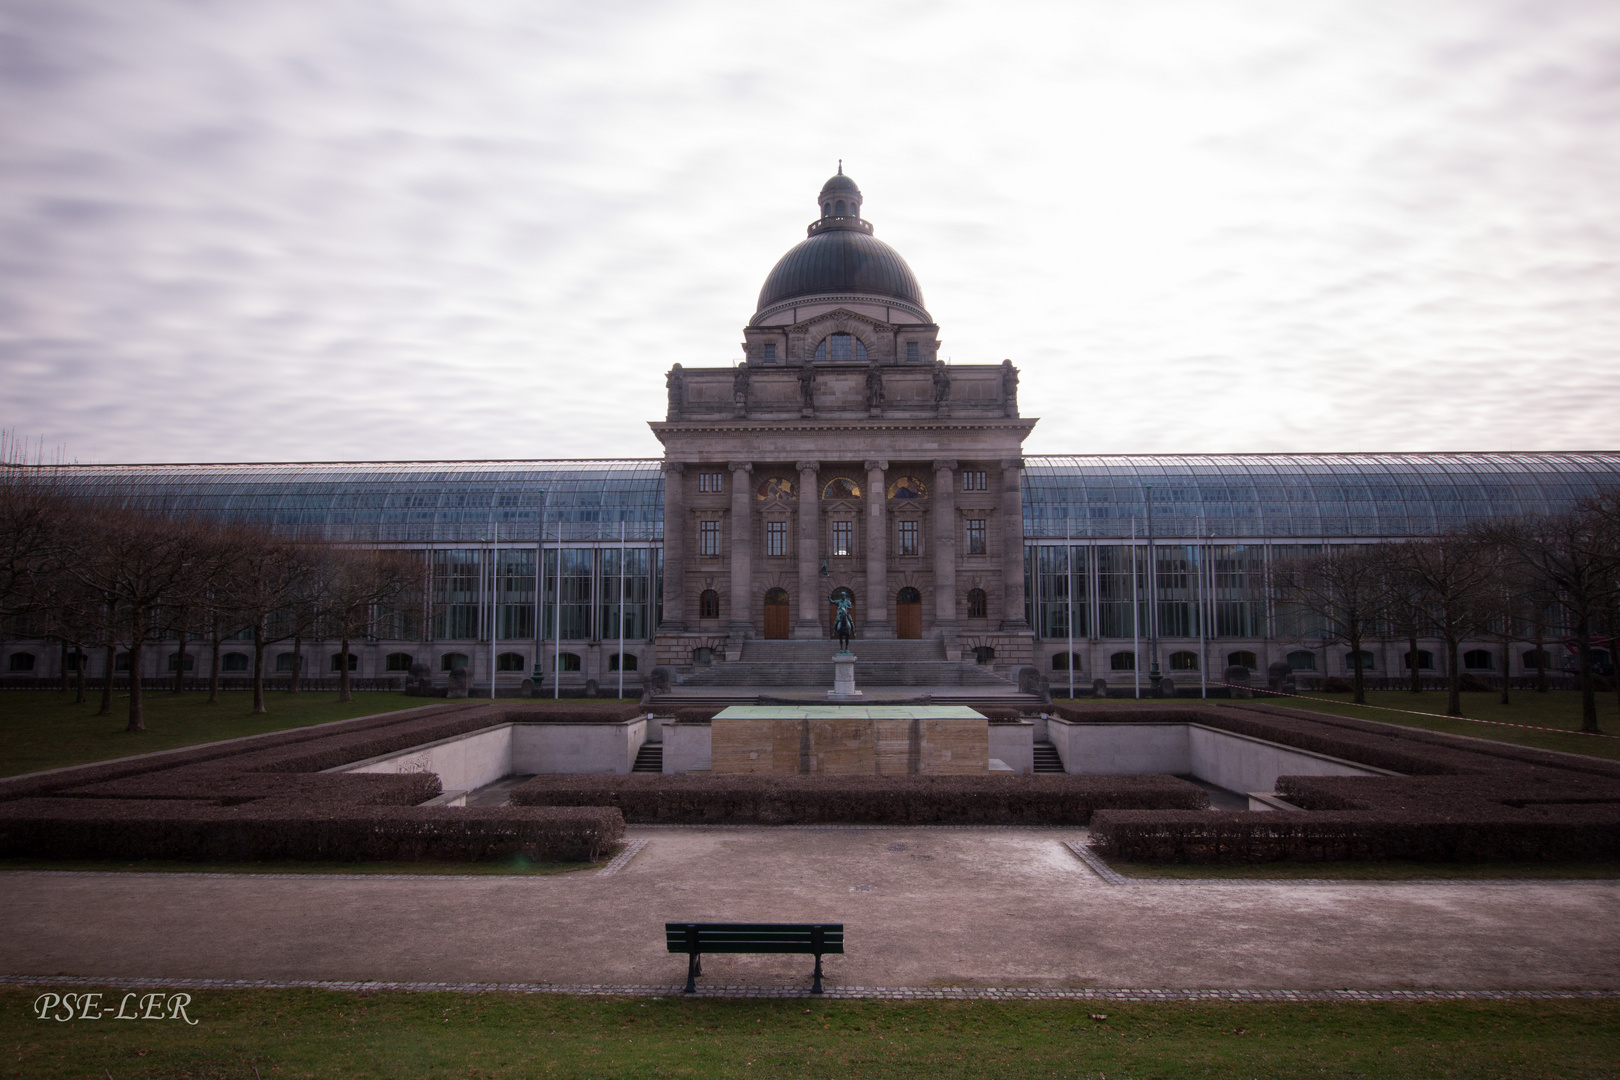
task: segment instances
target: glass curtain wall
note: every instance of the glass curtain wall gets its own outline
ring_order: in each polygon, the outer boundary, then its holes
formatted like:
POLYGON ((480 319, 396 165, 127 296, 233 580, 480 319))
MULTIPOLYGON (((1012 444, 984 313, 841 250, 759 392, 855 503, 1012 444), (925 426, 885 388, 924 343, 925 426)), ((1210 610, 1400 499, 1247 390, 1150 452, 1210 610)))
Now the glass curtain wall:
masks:
POLYGON ((433 550, 430 554, 432 569, 432 635, 435 640, 476 640, 480 638, 481 617, 485 602, 484 575, 487 553, 476 549, 433 550))
POLYGON ((1139 609, 1133 622, 1132 599, 1143 604, 1147 595, 1145 566, 1146 560, 1138 553, 1135 568, 1136 579, 1133 586, 1133 549, 1131 545, 1101 545, 1094 549, 1097 564, 1099 636, 1106 638, 1131 638, 1139 625, 1144 633, 1146 629, 1146 609, 1139 609))
POLYGON ((558 567, 559 549, 546 549, 543 567, 543 594, 545 598, 545 624, 543 636, 568 641, 592 640, 595 636, 592 625, 595 558, 595 548, 561 548, 561 603, 558 609, 559 571, 558 567))
MULTIPOLYGON (((650 584, 649 579, 650 551, 646 548, 626 548, 623 553, 623 579, 624 620, 622 636, 627 640, 643 640, 651 637, 649 608, 650 584)), ((621 551, 615 548, 601 549, 600 610, 601 636, 603 640, 617 640, 620 636, 619 613, 621 551)))
POLYGON ((1212 545, 1208 548, 1214 573, 1215 636, 1258 638, 1267 636, 1266 571, 1263 546, 1258 545, 1212 545))
POLYGON ((1200 632, 1200 601, 1202 592, 1199 588, 1198 574, 1200 549, 1196 546, 1157 544, 1156 549, 1156 594, 1158 602, 1159 634, 1161 638, 1196 638, 1200 632))
POLYGON ((533 548, 504 549, 499 552, 497 634, 502 641, 531 640, 535 637, 535 552, 533 548))
POLYGON ((1069 622, 1071 611, 1073 618, 1073 638, 1084 638, 1089 631, 1087 547, 1065 546, 1034 546, 1028 551, 1026 566, 1036 567, 1035 589, 1030 593, 1036 612, 1033 622, 1038 636, 1050 639, 1065 639, 1071 636, 1069 622))

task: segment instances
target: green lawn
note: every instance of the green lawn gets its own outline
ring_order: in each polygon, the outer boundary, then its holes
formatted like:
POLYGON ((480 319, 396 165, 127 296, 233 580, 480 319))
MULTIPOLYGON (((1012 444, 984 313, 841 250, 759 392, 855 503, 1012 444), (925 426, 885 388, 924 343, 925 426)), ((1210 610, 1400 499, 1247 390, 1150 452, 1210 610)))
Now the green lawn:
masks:
POLYGON ((115 694, 112 716, 96 717, 100 694, 93 691, 87 704, 74 705, 72 691, 23 690, 0 692, 0 776, 102 760, 421 706, 428 702, 396 692, 357 692, 352 702, 340 705, 334 692, 266 692, 268 715, 253 716, 251 693, 244 691, 221 692, 219 703, 208 705, 206 692, 189 691, 180 695, 154 690, 144 691, 145 733, 126 733, 128 694, 115 694))
MULTIPOLYGON (((1257 694, 1256 699, 1279 705, 1513 743, 1526 746, 1620 759, 1620 738, 1600 738, 1580 733, 1580 694, 1575 691, 1552 691, 1542 695, 1529 691, 1513 691, 1510 705, 1499 705, 1496 691, 1461 694, 1464 719, 1443 716, 1448 701, 1445 691, 1427 691, 1415 695, 1405 691, 1369 691, 1367 707, 1353 705, 1348 694, 1308 694, 1300 698, 1267 698, 1257 694), (1558 731, 1538 731, 1470 720, 1553 728, 1558 731), (1411 715, 1415 712, 1441 715, 1411 715)), ((1620 736, 1620 714, 1614 693, 1598 695, 1599 724, 1606 734, 1620 736)), ((1161 700, 1110 699, 1109 706, 1163 707, 1168 702, 1161 700)), ((1095 699, 1078 697, 1071 704, 1082 708, 1095 699)), ((1189 699, 1177 699, 1178 703, 1189 703, 1189 699)))
MULTIPOLYGON (((1186 1077, 1595 1078, 1620 1076, 1620 1001, 1585 1001, 1388 1004, 1162 1004, 999 1002, 910 1003, 577 998, 544 995, 360 994, 311 991, 193 991, 186 1015, 197 1021, 40 1020, 30 1007, 42 989, 0 991, 6 1075, 34 1078, 253 1078, 383 1078, 744 1077, 997 1077, 1186 1077)), ((100 1005, 117 1006, 122 992, 111 986, 100 1005)))

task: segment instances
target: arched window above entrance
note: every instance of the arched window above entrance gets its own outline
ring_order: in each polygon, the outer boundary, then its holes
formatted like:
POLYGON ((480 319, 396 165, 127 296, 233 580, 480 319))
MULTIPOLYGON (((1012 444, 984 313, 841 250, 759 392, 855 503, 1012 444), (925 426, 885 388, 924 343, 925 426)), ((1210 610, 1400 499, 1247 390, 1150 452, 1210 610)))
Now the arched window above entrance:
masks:
POLYGON ((974 588, 967 593, 967 617, 971 619, 982 619, 987 618, 987 595, 984 589, 974 588))
POLYGON ((700 595, 699 600, 699 617, 703 619, 716 619, 720 618, 719 605, 719 595, 717 591, 712 589, 704 589, 700 595))
POLYGON ((839 333, 830 335, 819 342, 814 352, 813 361, 817 363, 830 363, 869 362, 869 357, 865 344, 859 339, 849 334, 839 333))
POLYGON ((853 498, 861 498, 861 491, 859 485, 852 479, 845 477, 838 477, 828 482, 824 487, 823 498, 829 500, 853 498))

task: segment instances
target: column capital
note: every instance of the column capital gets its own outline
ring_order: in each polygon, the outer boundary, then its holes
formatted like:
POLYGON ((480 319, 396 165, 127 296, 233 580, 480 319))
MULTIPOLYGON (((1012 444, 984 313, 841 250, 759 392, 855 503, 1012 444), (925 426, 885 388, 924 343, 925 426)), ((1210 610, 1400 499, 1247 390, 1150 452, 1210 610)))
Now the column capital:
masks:
POLYGON ((796 463, 796 468, 800 473, 811 472, 818 472, 821 466, 819 462, 815 461, 800 461, 796 463))
POLYGON ((935 471, 953 471, 957 469, 959 463, 955 460, 936 460, 932 463, 935 471))
POLYGON ((870 459, 864 462, 867 472, 878 471, 887 471, 889 464, 888 460, 874 459, 870 459))
POLYGON ((1000 466, 1003 470, 1024 469, 1024 459, 1018 458, 1003 459, 1000 463, 1000 466))
POLYGON ((684 474, 685 468, 685 464, 681 462, 674 462, 666 461, 661 464, 661 470, 665 473, 675 475, 680 475, 684 474))
POLYGON ((751 473, 753 468, 753 462, 738 462, 734 461, 728 463, 728 470, 734 473, 738 472, 751 473))

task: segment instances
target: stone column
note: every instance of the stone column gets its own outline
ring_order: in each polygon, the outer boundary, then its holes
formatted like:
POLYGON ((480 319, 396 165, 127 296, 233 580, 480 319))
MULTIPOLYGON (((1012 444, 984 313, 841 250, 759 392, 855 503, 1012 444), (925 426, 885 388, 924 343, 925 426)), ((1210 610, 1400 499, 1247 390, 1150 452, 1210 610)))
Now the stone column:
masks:
POLYGON ((894 631, 888 616, 890 600, 887 577, 887 554, 886 477, 889 462, 884 460, 867 460, 865 464, 867 479, 865 502, 867 513, 867 531, 866 540, 867 558, 866 581, 867 596, 862 597, 857 612, 861 621, 860 636, 867 638, 892 638, 894 631))
POLYGON ((819 462, 801 460, 796 466, 799 473, 798 498, 798 564, 799 610, 793 633, 794 638, 817 639, 824 635, 819 616, 827 601, 821 594, 820 579, 819 512, 820 492, 818 486, 819 462))
POLYGON ((753 494, 750 476, 753 465, 748 462, 730 462, 728 466, 731 486, 730 605, 728 630, 734 648, 740 648, 741 640, 751 635, 754 607, 752 567, 752 512, 753 494))
POLYGON ((1027 631, 1029 627, 1024 608, 1024 546, 1021 477, 1023 462, 1021 458, 1002 460, 1001 536, 1003 561, 1003 618, 999 627, 1004 631, 1027 631))
POLYGON ((686 629, 684 621, 685 559, 685 531, 688 525, 684 501, 683 479, 684 465, 678 462, 665 462, 663 466, 664 478, 664 522, 663 617, 659 625, 659 631, 680 632, 686 629))
POLYGON ((954 473, 958 463, 953 460, 938 460, 933 462, 934 482, 931 502, 934 519, 933 560, 934 566, 935 624, 950 649, 957 613, 956 569, 957 565, 957 524, 954 507, 954 473))

